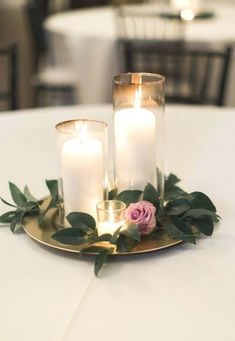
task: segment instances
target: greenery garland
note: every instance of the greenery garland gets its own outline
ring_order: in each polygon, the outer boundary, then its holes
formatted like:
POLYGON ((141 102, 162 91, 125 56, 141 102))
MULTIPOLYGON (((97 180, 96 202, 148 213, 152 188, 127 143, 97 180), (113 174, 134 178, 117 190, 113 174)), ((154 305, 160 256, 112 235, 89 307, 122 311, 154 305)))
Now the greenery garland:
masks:
MULTIPOLYGON (((128 223, 116 230, 113 235, 109 234, 98 235, 95 219, 89 214, 82 212, 70 212, 66 218, 71 226, 70 228, 62 228, 50 237, 63 244, 76 245, 81 245, 81 252, 84 250, 95 250, 98 254, 95 259, 95 266, 94 271, 97 276, 108 257, 117 250, 119 252, 126 252, 130 251, 144 238, 158 237, 163 231, 171 236, 172 238, 196 244, 196 240, 201 233, 207 236, 211 236, 214 229, 214 224, 218 222, 220 218, 216 212, 216 208, 210 199, 203 192, 197 192, 187 193, 179 187, 177 185, 180 180, 176 175, 170 174, 165 180, 165 186, 164 205, 160 205, 160 199, 156 190, 152 185, 148 183, 143 191, 137 190, 130 190, 124 191, 118 194, 114 191, 109 192, 109 199, 116 199, 124 202, 128 206, 141 200, 151 203, 156 209, 156 227, 147 237, 141 236, 138 225, 132 223, 128 223), (96 247, 96 242, 107 242, 102 246, 96 247)), ((44 223, 44 219, 48 211, 53 208, 59 209, 60 202, 57 180, 46 180, 46 184, 50 193, 50 199, 46 208, 42 208, 42 204, 43 200, 39 200, 34 197, 26 185, 23 192, 15 185, 9 181, 10 190, 14 205, 1 198, 2 202, 15 209, 0 216, 0 223, 9 224, 12 232, 22 227, 25 216, 37 216, 39 225, 43 227, 44 223)))

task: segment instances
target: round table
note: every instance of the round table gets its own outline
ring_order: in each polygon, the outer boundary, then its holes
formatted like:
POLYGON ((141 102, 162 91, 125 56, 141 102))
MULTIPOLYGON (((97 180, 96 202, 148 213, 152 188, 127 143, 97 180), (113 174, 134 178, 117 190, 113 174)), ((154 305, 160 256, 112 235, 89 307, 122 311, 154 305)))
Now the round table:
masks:
MULTIPOLYGON (((0 298, 0 321, 1 339, 5 341, 72 341, 76 340, 89 341, 100 341, 112 339, 112 341, 173 340, 177 341, 234 340, 235 286, 234 210, 235 202, 232 184, 235 171, 235 162, 233 157, 235 149, 234 131, 235 121, 235 110, 231 109, 193 106, 167 106, 166 111, 166 170, 174 172, 183 179, 182 186, 186 191, 201 190, 208 194, 215 203, 222 219, 212 238, 201 238, 197 246, 184 244, 175 248, 147 255, 122 257, 106 265, 99 280, 94 276, 92 259, 87 256, 80 257, 55 250, 38 244, 22 233, 12 234, 8 226, 0 226, 1 247, 0 252, 0 279, 1 283, 0 298)), ((35 196, 40 198, 48 193, 43 179, 57 178, 55 123, 77 117, 104 120, 112 127, 112 105, 100 105, 28 110, 4 113, 0 114, 0 153, 1 157, 0 172, 1 181, 0 186, 1 197, 11 202, 8 185, 8 179, 22 188, 27 184, 35 196)), ((1 214, 8 209, 1 202, 0 207, 1 214)))
MULTIPOLYGON (((115 10, 111 7, 106 7, 82 10, 70 11, 54 15, 45 20, 44 27, 47 33, 50 52, 55 64, 69 66, 77 76, 78 80, 77 92, 78 92, 79 103, 95 103, 110 102, 112 97, 111 88, 111 80, 114 75, 123 72, 123 68, 121 64, 117 43, 118 34, 116 29, 115 10)), ((235 42, 234 28, 235 6, 232 4, 216 4, 214 7, 215 16, 207 20, 197 20, 186 25, 186 40, 189 42, 204 42, 209 43, 213 46, 235 42)), ((228 88, 226 105, 235 105, 235 98, 233 95, 235 87, 235 64, 233 60, 232 72, 228 88)))

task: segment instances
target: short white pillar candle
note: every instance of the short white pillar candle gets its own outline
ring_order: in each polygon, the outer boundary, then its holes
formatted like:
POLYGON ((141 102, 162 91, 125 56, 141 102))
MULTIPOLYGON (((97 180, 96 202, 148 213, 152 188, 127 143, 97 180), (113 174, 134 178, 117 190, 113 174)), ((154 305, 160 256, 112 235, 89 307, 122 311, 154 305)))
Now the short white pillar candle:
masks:
POLYGON ((81 140, 78 138, 74 138, 65 142, 62 148, 62 168, 63 190, 64 200, 65 216, 70 212, 80 211, 88 213, 95 217, 96 211, 96 204, 103 199, 103 163, 102 146, 100 140, 90 139, 81 140))
POLYGON ((63 200, 64 218, 71 212, 82 212, 90 214, 96 219, 96 207, 97 203, 105 199, 107 194, 106 185, 107 176, 106 172, 107 150, 107 125, 103 122, 88 120, 74 120, 59 123, 56 127, 59 134, 58 138, 60 155, 60 189, 63 200))

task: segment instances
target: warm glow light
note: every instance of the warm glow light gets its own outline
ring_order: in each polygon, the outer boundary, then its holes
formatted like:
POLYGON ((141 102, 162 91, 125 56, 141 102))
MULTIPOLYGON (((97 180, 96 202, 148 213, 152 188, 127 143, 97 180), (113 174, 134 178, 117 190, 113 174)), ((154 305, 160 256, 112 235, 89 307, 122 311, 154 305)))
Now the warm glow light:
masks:
POLYGON ((140 75, 138 74, 133 74, 132 77, 132 83, 136 85, 136 90, 134 98, 134 107, 138 109, 141 108, 142 89, 141 84, 142 84, 142 80, 140 75))
POLYGON ((82 143, 87 137, 87 124, 84 122, 75 122, 75 126, 76 130, 77 131, 79 136, 79 139, 82 143))
POLYGON ((180 11, 184 9, 192 9, 196 11, 200 8, 200 4, 201 0, 171 0, 172 6, 178 10, 180 11))
POLYGON ((135 94, 135 98, 134 107, 138 109, 141 107, 141 102, 142 92, 141 87, 138 87, 136 92, 135 94))
POLYGON ((109 210, 109 219, 110 223, 111 223, 115 222, 114 211, 112 207, 109 207, 108 212, 109 210))
POLYGON ((194 19, 195 15, 194 11, 193 10, 188 8, 189 9, 184 9, 180 12, 182 13, 180 14, 182 19, 186 21, 192 21, 194 19))
POLYGON ((97 210, 98 226, 98 234, 101 235, 107 233, 113 234, 116 230, 124 225, 125 221, 125 212, 126 206, 123 202, 112 200, 109 200, 101 202, 96 206, 97 210))

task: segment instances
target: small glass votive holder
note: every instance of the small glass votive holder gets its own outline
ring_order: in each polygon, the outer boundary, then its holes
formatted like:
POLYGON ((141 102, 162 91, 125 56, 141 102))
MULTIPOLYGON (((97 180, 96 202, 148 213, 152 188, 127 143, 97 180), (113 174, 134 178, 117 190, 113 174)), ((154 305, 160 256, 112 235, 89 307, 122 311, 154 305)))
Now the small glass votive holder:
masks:
POLYGON ((98 235, 106 234, 107 233, 112 234, 120 227, 124 225, 125 221, 125 213, 126 205, 124 202, 116 200, 106 200, 97 204, 96 209, 97 209, 98 231, 98 235))

